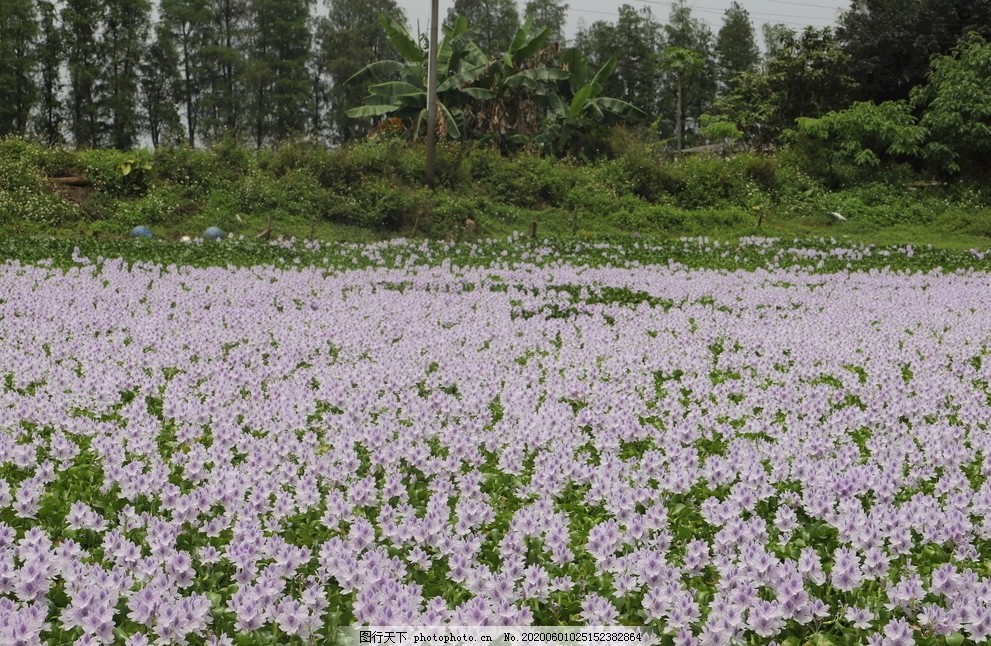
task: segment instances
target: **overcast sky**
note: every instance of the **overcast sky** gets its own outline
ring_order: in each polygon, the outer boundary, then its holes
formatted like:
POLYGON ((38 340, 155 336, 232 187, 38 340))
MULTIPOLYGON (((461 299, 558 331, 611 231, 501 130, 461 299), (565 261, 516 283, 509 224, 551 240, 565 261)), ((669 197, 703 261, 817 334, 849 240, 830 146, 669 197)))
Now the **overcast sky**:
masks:
MULTIPOLYGON (((833 25, 841 12, 850 6, 850 1, 839 2, 834 0, 738 0, 748 11, 755 26, 759 43, 761 25, 766 22, 783 23, 798 30, 808 25, 819 27, 833 25)), ((582 23, 590 24, 598 20, 615 22, 618 8, 625 3, 638 8, 648 7, 659 21, 666 22, 673 3, 656 0, 647 1, 599 0, 569 0, 567 36, 571 37, 582 23)), ((706 20, 714 33, 719 30, 724 12, 733 0, 696 0, 688 2, 694 17, 706 20)), ((428 30, 431 0, 396 0, 405 11, 413 32, 428 30)), ((443 20, 454 0, 440 0, 440 15, 443 20)), ((517 3, 521 14, 526 3, 522 0, 517 3)))

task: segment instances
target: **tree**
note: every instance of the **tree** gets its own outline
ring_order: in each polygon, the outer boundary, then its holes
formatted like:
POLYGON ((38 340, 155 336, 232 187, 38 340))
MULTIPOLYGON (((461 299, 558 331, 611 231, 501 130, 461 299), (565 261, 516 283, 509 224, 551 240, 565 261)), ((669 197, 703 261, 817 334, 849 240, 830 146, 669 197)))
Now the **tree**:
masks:
POLYGON ((104 78, 107 89, 104 103, 109 130, 110 145, 121 150, 130 150, 137 142, 140 128, 139 103, 139 65, 144 44, 148 34, 151 9, 150 0, 106 0, 105 22, 102 31, 102 50, 104 54, 104 78))
POLYGON ((915 88, 912 94, 912 105, 923 112, 920 125, 929 130, 930 140, 926 147, 926 155, 946 171, 980 174, 987 174, 987 159, 991 157, 991 45, 980 34, 972 33, 965 38, 947 55, 934 57, 926 85, 915 88))
POLYGON ((179 98, 184 109, 187 143, 192 147, 196 145, 200 114, 200 104, 203 90, 205 69, 203 58, 203 49, 207 41, 210 17, 210 10, 206 0, 161 0, 161 19, 178 54, 178 65, 180 77, 180 89, 179 98))
POLYGON ((34 129, 44 143, 49 146, 54 146, 64 141, 62 130, 63 119, 61 67, 64 55, 63 40, 55 3, 50 0, 38 0, 39 20, 39 41, 35 51, 38 66, 39 96, 39 104, 34 129))
POLYGON ((28 130, 30 114, 37 97, 37 89, 34 78, 36 62, 34 49, 38 33, 38 24, 32 0, 0 0, 0 136, 11 134, 24 135, 28 130))
POLYGON ((684 87, 686 80, 698 74, 705 62, 703 55, 698 52, 678 46, 669 46, 662 51, 660 57, 661 68, 674 74, 676 86, 676 98, 675 121, 676 150, 681 151, 683 147, 684 129, 684 87))
POLYGON ((210 22, 199 57, 203 68, 201 108, 204 138, 211 142, 230 138, 237 141, 247 126, 244 122, 245 106, 244 96, 245 92, 244 79, 249 28, 249 11, 247 0, 209 0, 210 22))
POLYGON ((101 108, 106 92, 105 86, 102 82, 103 70, 103 51, 97 37, 98 31, 104 22, 105 4, 100 0, 67 0, 61 14, 65 49, 69 80, 69 125, 75 147, 99 148, 104 140, 104 125, 101 119, 101 108))
POLYGON ((850 74, 858 85, 858 98, 876 101, 906 99, 912 87, 924 84, 932 56, 948 54, 962 36, 972 31, 981 34, 986 38, 991 37, 991 0, 856 0, 840 19, 839 37, 850 60, 850 74))
POLYGON ((854 85, 848 73, 850 62, 849 57, 842 49, 832 29, 807 27, 799 34, 792 32, 782 38, 781 45, 776 54, 767 61, 768 86, 771 94, 769 98, 772 104, 771 117, 772 125, 777 129, 791 128, 798 117, 819 117, 828 112, 845 108, 850 104, 854 85))
MULTIPOLYGON (((503 57, 493 57, 477 84, 489 89, 492 95, 484 100, 476 100, 464 110, 469 126, 482 137, 492 139, 502 151, 514 145, 528 143, 538 134, 542 125, 542 118, 547 111, 547 96, 554 84, 570 78, 569 71, 553 66, 558 52, 558 43, 549 44, 552 30, 548 27, 535 28, 532 17, 518 30, 503 57)), ((477 55, 480 60, 486 59, 480 50, 477 55)))
POLYGON ((548 94, 550 108, 546 126, 534 140, 548 151, 559 156, 572 152, 596 154, 600 151, 587 149, 589 126, 605 122, 608 117, 622 119, 634 119, 642 117, 644 113, 632 104, 617 98, 602 96, 609 76, 614 73, 617 64, 615 59, 611 59, 601 66, 593 76, 589 77, 590 67, 587 60, 578 49, 569 49, 562 54, 562 67, 569 72, 568 78, 557 82, 558 91, 548 94))
POLYGON ((453 6, 449 9, 444 27, 451 28, 460 16, 464 16, 475 35, 474 41, 483 52, 500 53, 500 48, 508 45, 520 24, 519 14, 514 0, 454 0, 453 6))
POLYGON ((251 25, 247 61, 244 76, 248 96, 249 120, 256 148, 260 148, 267 142, 278 143, 305 131, 310 95, 310 81, 306 70, 310 51, 307 25, 311 0, 253 0, 250 4, 251 25))
POLYGON ((307 67, 310 54, 310 33, 308 27, 311 0, 278 0, 277 7, 271 63, 274 75, 271 91, 271 115, 270 136, 276 142, 281 142, 304 133, 306 129, 310 83, 307 67))
POLYGON ((843 110, 830 112, 818 118, 798 118, 791 138, 794 149, 807 160, 804 165, 837 187, 863 177, 863 169, 872 169, 885 164, 918 160, 922 151, 922 144, 927 134, 926 128, 919 125, 906 101, 892 101, 880 104, 858 102, 843 110))
MULTIPOLYGON (((534 30, 530 21, 519 28, 502 56, 490 57, 471 40, 466 18, 462 17, 450 28, 446 28, 438 50, 438 85, 439 133, 457 139, 477 137, 493 140, 500 144, 534 142, 557 154, 568 150, 589 124, 602 122, 608 115, 631 116, 640 113, 635 107, 621 100, 603 96, 605 81, 615 68, 616 60, 610 60, 590 79, 588 61, 576 50, 565 50, 550 66, 546 46, 550 33, 547 28, 534 30)), ((405 24, 382 18, 388 37, 404 60, 375 61, 358 72, 348 83, 362 83, 370 79, 383 80, 370 86, 365 104, 347 111, 349 117, 362 119, 391 115, 408 125, 406 131, 413 137, 418 137, 424 124, 427 100, 426 69, 427 54, 413 38, 405 24)))
POLYGON ((595 67, 602 67, 611 59, 615 60, 614 72, 599 80, 604 84, 603 93, 635 105, 644 113, 654 114, 658 111, 661 88, 661 73, 656 56, 662 47, 664 39, 661 27, 649 9, 638 10, 630 5, 622 5, 619 9, 619 16, 615 24, 597 20, 587 29, 579 31, 574 46, 595 67))
MULTIPOLYGON (((346 110, 348 118, 367 119, 390 115, 403 120, 411 137, 419 137, 425 125, 427 104, 427 53, 414 38, 405 24, 382 15, 380 21, 390 41, 403 60, 380 60, 367 65, 348 80, 347 84, 362 84, 370 80, 381 80, 367 88, 369 93, 362 106, 346 110)), ((439 44, 437 57, 438 135, 459 139, 466 135, 466 119, 462 108, 471 98, 490 99, 494 97, 494 91, 477 84, 488 68, 489 58, 471 41, 466 17, 460 17, 452 26, 444 28, 444 34, 439 44)))
POLYGON ((174 99, 180 93, 181 81, 178 69, 179 57, 169 32, 160 22, 156 27, 154 40, 146 47, 140 64, 143 113, 148 132, 153 147, 159 147, 164 141, 182 139, 184 134, 174 99))
POLYGON ((315 31, 316 46, 315 59, 322 83, 326 83, 329 107, 326 119, 331 139, 341 144, 361 138, 368 134, 371 125, 369 121, 348 118, 345 114, 349 107, 359 104, 368 89, 357 84, 349 84, 345 82, 370 63, 387 58, 393 51, 386 33, 379 21, 380 15, 399 22, 405 22, 404 14, 394 0, 330 0, 328 16, 318 21, 315 31))
POLYGON ((683 142, 690 124, 692 133, 697 129, 701 115, 709 109, 715 99, 717 86, 715 58, 712 32, 704 21, 693 17, 690 8, 684 0, 680 0, 672 6, 668 22, 665 26, 666 46, 676 52, 682 51, 695 53, 691 57, 683 53, 675 55, 674 59, 665 61, 668 78, 667 90, 661 96, 660 114, 677 114, 674 128, 668 129, 660 122, 662 133, 671 135, 683 142))
POLYGON ((716 37, 715 52, 718 69, 718 80, 724 92, 732 90, 740 73, 756 71, 760 63, 760 53, 756 43, 755 33, 748 12, 739 3, 734 1, 724 14, 723 23, 716 37))
POLYGON ((784 24, 778 23, 764 23, 762 26, 762 35, 764 43, 765 59, 765 63, 775 57, 780 51, 788 39, 793 38, 794 31, 784 24))
POLYGON ((565 30, 569 5, 561 0, 527 0, 524 11, 524 19, 533 21, 534 28, 547 28, 550 32, 549 41, 562 46, 566 43, 565 30))
POLYGON ((849 106, 854 83, 847 73, 849 59, 841 48, 832 30, 808 27, 800 35, 790 30, 772 29, 774 53, 768 56, 761 71, 740 73, 732 90, 721 97, 713 112, 735 124, 743 134, 744 141, 756 147, 763 147, 778 141, 785 130, 794 127, 796 119, 803 117, 819 117, 829 112, 841 110, 849 106))

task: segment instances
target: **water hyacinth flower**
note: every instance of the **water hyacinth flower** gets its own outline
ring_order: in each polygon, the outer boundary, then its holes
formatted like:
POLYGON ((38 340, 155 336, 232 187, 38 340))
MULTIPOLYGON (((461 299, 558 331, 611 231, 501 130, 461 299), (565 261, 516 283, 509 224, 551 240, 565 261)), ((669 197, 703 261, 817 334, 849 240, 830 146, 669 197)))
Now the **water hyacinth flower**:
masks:
POLYGON ((991 366, 983 351, 991 291, 982 272, 808 271, 802 267, 875 258, 877 250, 839 246, 818 250, 748 238, 734 248, 694 238, 676 243, 683 254, 766 254, 767 266, 755 271, 690 271, 678 263, 654 265, 614 247, 583 246, 576 260, 538 244, 484 266, 457 262, 425 243, 396 241, 363 247, 341 246, 337 268, 190 268, 81 258, 69 269, 8 263, 0 274, 0 361, 12 374, 1 394, 0 513, 0 637, 43 643, 57 630, 77 630, 80 643, 105 643, 117 629, 131 631, 126 643, 226 643, 260 629, 281 639, 322 640, 325 620, 443 624, 529 624, 570 606, 575 623, 649 622, 680 643, 781 642, 822 632, 861 631, 871 643, 906 643, 918 633, 987 638, 986 603, 991 586, 977 559, 991 526, 986 399, 991 366), (610 262, 582 264, 581 254, 599 254, 610 262), (58 598, 58 611, 35 616, 58 598))

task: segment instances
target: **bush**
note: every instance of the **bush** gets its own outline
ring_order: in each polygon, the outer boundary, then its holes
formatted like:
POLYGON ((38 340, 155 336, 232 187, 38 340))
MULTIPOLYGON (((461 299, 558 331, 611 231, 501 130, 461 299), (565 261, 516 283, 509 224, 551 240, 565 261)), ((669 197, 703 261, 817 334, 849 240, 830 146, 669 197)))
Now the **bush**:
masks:
POLYGON ((731 205, 744 203, 748 190, 747 177, 738 172, 734 165, 712 154, 700 154, 681 157, 672 164, 671 169, 680 182, 680 187, 674 194, 676 205, 686 209, 697 209, 731 205))
POLYGON ((382 228, 394 231, 411 226, 415 223, 425 221, 430 211, 431 203, 429 191, 424 188, 413 188, 389 182, 382 179, 373 179, 363 184, 354 194, 358 206, 352 213, 353 219, 346 223, 367 227, 382 228))
POLYGON ((97 191, 112 197, 138 197, 146 194, 152 185, 153 175, 153 167, 150 155, 145 151, 88 150, 76 154, 83 173, 97 191))
POLYGON ((497 200, 516 206, 527 208, 546 206, 559 206, 565 199, 568 191, 573 184, 569 165, 565 163, 558 164, 548 158, 522 153, 512 157, 503 157, 494 151, 475 147, 468 155, 471 179, 479 184, 486 194, 497 200))
POLYGON ((4 224, 22 222, 45 227, 57 226, 76 219, 80 213, 78 207, 64 199, 46 180, 38 162, 45 157, 42 149, 20 139, 7 139, 0 142, 0 219, 4 224))
POLYGON ((618 163, 619 169, 627 181, 632 192, 643 199, 655 204, 663 202, 670 196, 678 194, 684 187, 682 178, 674 170, 671 164, 664 163, 659 153, 652 146, 630 142, 632 144, 619 156, 618 163))
POLYGON ((481 232, 485 230, 488 223, 502 218, 503 214, 492 200, 484 196, 469 196, 465 197, 443 192, 435 193, 433 208, 424 230, 435 235, 447 235, 453 232, 461 232, 465 230, 465 221, 469 218, 476 223, 476 232, 481 232))
POLYGON ((187 194, 205 193, 222 184, 233 179, 237 173, 229 172, 225 165, 213 151, 194 149, 184 145, 174 148, 161 148, 156 151, 154 158, 154 175, 157 180, 188 188, 187 194))
POLYGON ((170 224, 176 223, 198 211, 197 204, 186 199, 176 187, 164 186, 159 186, 141 198, 133 200, 121 200, 117 202, 112 220, 119 225, 125 231, 135 226, 142 225, 150 226, 170 224))
POLYGON ((969 209, 953 208, 946 211, 935 220, 935 227, 941 230, 991 238, 991 209, 969 209))

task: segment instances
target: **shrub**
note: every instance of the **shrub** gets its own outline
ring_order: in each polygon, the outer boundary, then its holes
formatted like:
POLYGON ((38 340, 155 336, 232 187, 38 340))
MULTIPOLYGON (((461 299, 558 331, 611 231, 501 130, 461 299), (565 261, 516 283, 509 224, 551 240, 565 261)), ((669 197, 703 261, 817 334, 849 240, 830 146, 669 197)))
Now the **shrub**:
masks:
POLYGON ((568 171, 569 165, 565 163, 558 165, 551 159, 523 152, 513 157, 504 157, 493 151, 477 148, 469 153, 471 176, 474 181, 478 182, 489 196, 502 202, 521 207, 532 208, 543 206, 556 206, 562 203, 573 183, 568 171))
POLYGON ((393 231, 424 221, 429 214, 431 204, 429 191, 424 188, 412 188, 380 179, 373 179, 361 185, 354 193, 358 208, 351 215, 355 218, 347 223, 366 227, 385 228, 393 231))
POLYGON ((154 175, 158 180, 189 188, 188 193, 204 193, 234 178, 237 173, 231 173, 213 151, 193 149, 185 145, 172 148, 161 148, 156 151, 154 158, 154 175))
POLYGON ((671 165, 671 170, 679 180, 679 189, 674 192, 675 203, 685 209, 697 209, 742 203, 748 190, 747 177, 738 172, 737 168, 717 156, 708 153, 681 157, 671 165))
POLYGON ((0 142, 0 220, 5 223, 22 222, 47 227, 56 226, 76 219, 79 214, 79 208, 66 200, 46 182, 38 163, 44 156, 38 147, 18 139, 7 139, 0 142))
POLYGON ((459 196, 444 192, 437 192, 434 197, 434 204, 424 230, 435 235, 443 235, 463 231, 466 219, 471 218, 476 224, 476 231, 484 231, 488 223, 502 218, 503 214, 492 200, 484 196, 459 196))
POLYGON ((111 197, 137 197, 146 194, 151 186, 153 178, 151 156, 145 151, 87 150, 76 154, 84 174, 96 190, 111 197))
POLYGON ((196 203, 185 199, 177 188, 168 186, 159 186, 140 198, 132 200, 121 200, 117 202, 112 220, 120 225, 125 231, 135 226, 142 225, 152 226, 175 223, 197 211, 196 203))
POLYGON ((980 209, 964 209, 955 207, 946 211, 935 220, 935 226, 941 230, 991 238, 991 209, 986 208, 980 209))

